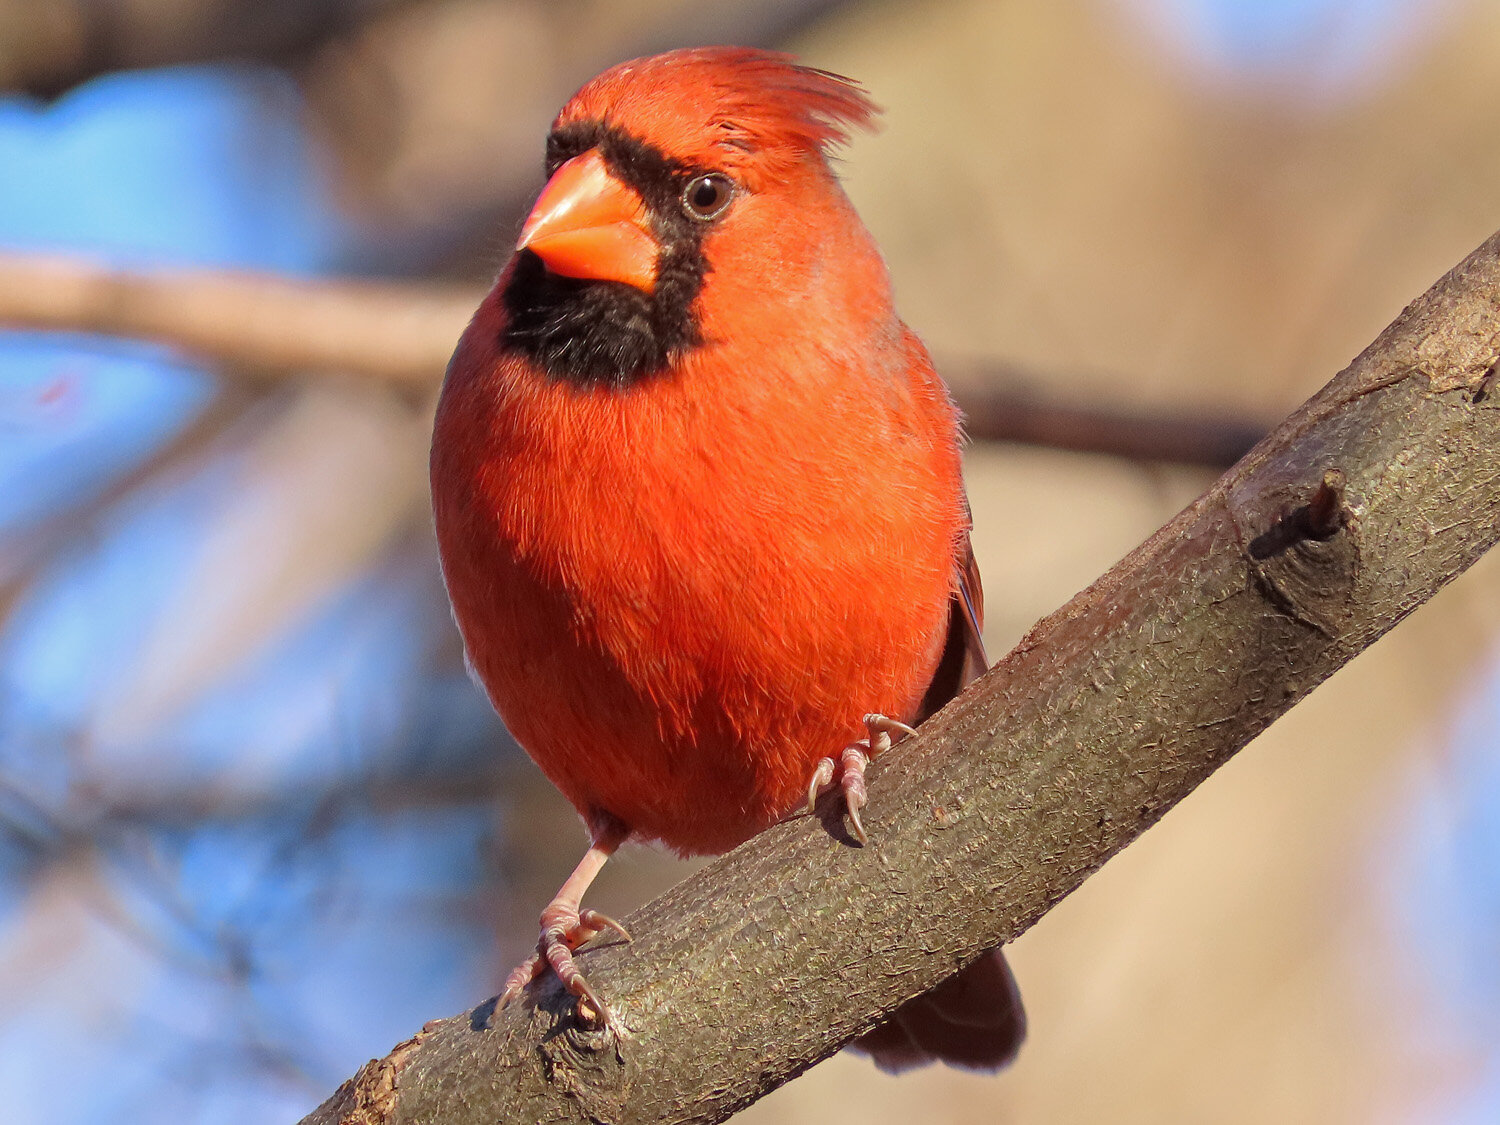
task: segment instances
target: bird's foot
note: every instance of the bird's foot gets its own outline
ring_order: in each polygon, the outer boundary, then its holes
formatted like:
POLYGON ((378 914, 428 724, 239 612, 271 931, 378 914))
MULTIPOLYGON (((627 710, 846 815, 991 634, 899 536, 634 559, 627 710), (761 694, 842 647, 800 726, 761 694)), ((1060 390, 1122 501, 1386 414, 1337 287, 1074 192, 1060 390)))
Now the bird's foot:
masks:
POLYGON ((502 1010, 550 967, 570 994, 577 998, 576 1013, 581 1024, 595 1028, 614 1025, 614 1018, 608 1007, 588 983, 575 961, 573 953, 606 930, 612 930, 628 943, 630 935, 620 923, 598 911, 587 909, 580 910, 575 902, 560 898, 554 900, 543 910, 540 921, 541 932, 536 951, 506 977, 496 1008, 502 1010))
POLYGON ((864 773, 869 761, 891 747, 894 738, 917 733, 912 727, 883 715, 871 713, 864 716, 863 721, 867 730, 867 738, 845 747, 838 762, 831 758, 823 758, 816 765, 808 787, 807 812, 812 812, 818 798, 835 785, 835 776, 842 793, 851 833, 862 845, 869 841, 859 812, 867 803, 867 791, 864 773))

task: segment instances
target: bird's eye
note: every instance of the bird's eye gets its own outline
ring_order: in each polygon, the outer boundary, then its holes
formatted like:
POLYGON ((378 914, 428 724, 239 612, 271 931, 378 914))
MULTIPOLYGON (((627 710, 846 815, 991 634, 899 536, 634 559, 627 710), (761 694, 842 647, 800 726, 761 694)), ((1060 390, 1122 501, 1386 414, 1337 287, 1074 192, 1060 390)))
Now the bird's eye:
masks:
POLYGON ((702 221, 714 220, 726 210, 734 195, 734 183, 726 176, 715 172, 695 177, 686 185, 681 198, 683 209, 692 218, 702 221))

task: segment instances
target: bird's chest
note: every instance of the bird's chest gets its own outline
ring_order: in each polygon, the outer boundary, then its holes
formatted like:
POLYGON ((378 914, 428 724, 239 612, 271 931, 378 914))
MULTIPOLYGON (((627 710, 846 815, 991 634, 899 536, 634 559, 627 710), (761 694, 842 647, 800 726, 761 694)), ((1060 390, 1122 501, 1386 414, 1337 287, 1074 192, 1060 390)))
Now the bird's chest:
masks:
POLYGON ((835 577, 855 563, 831 553, 823 533, 848 517, 807 474, 831 475, 832 467, 757 461, 687 427, 656 425, 648 432, 624 433, 540 449, 534 443, 489 464, 479 517, 491 524, 473 543, 478 565, 511 578, 490 585, 497 630, 514 654, 546 661, 558 676, 571 669, 574 692, 596 694, 606 685, 641 702, 660 736, 701 743, 717 717, 736 727, 754 689, 788 678, 788 664, 827 643, 853 596, 835 577))
POLYGON ((820 457, 814 436, 781 434, 771 443, 692 411, 583 418, 570 426, 538 427, 521 414, 470 446, 470 459, 434 475, 438 533, 454 608, 471 661, 512 733, 584 815, 597 808, 685 851, 724 850, 788 810, 817 760, 857 735, 864 711, 907 712, 930 677, 946 609, 953 529, 919 510, 891 515, 891 500, 901 490, 833 448, 820 457))

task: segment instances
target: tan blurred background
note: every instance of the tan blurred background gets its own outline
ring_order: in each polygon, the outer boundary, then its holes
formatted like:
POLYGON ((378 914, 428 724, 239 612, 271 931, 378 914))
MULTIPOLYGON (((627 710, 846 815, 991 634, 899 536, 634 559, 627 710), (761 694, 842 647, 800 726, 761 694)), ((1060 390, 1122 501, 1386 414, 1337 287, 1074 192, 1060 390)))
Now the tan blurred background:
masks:
MULTIPOLYGON (((544 124, 573 86, 604 64, 687 35, 778 42, 814 64, 859 78, 886 109, 883 131, 855 140, 842 160, 849 191, 887 253, 902 312, 940 358, 1024 370, 1032 393, 1068 404, 1275 421, 1323 384, 1424 288, 1500 225, 1500 6, 1480 0, 1394 4, 1383 33, 1359 40, 1353 4, 1330 3, 1299 54, 1239 70, 1193 47, 1188 4, 1154 0, 887 0, 802 6, 438 1, 327 5, 332 24, 252 48, 296 75, 334 192, 361 226, 389 231, 384 267, 449 281, 480 281, 498 265, 538 171, 544 124)), ((1331 681, 1015 944, 1014 963, 1031 1013, 1031 1036, 1015 1068, 995 1078, 934 1069, 892 1080, 853 1056, 837 1056, 744 1113, 744 1122, 1436 1122, 1482 1081, 1496 1046, 1453 1017, 1426 978, 1397 879, 1417 794, 1453 786, 1449 736, 1491 667, 1500 630, 1500 561, 1489 558, 1331 681)), ((431 568, 422 476, 426 414, 413 399, 350 379, 235 386, 209 421, 151 472, 185 474, 226 441, 245 451, 236 502, 221 509, 194 586, 160 622, 149 656, 99 705, 89 736, 108 742, 149 728, 207 682, 226 675, 320 597, 375 567, 431 568), (252 576, 233 562, 250 541, 275 544, 252 576)), ((1214 470, 1014 445, 976 444, 966 462, 995 655, 1197 495, 1214 470)), ((477 907, 495 924, 497 973, 533 940, 535 912, 575 861, 583 840, 569 807, 513 755, 497 779, 496 901, 477 907)), ((94 65, 68 40, 69 5, 56 4, 53 38, 1 74, 27 89, 74 81, 94 65)), ((683 874, 682 864, 639 850, 605 871, 593 904, 622 912, 683 874)), ((140 4, 140 13, 180 11, 104 66, 173 62, 182 14, 215 4, 140 4)), ((32 943, 77 925, 73 912, 36 912, 32 943)), ((17 589, 47 565, 39 547, 12 568, 17 589)), ((15 0, 0 19, 29 20, 15 0)))

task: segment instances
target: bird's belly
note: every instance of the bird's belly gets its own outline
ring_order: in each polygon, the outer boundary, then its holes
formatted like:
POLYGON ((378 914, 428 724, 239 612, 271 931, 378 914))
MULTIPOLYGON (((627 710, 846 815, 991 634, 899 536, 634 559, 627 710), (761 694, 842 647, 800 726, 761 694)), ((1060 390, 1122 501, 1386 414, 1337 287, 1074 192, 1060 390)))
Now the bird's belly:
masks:
POLYGON ((782 817, 802 800, 816 762, 859 736, 864 712, 911 715, 931 677, 946 620, 946 587, 909 582, 897 622, 882 618, 883 603, 857 582, 841 602, 827 589, 799 589, 795 571, 740 584, 733 597, 685 584, 662 567, 623 586, 608 577, 631 569, 626 559, 609 568, 539 566, 522 561, 515 551, 494 543, 444 553, 450 591, 472 664, 511 733, 586 819, 612 814, 642 838, 659 840, 684 853, 723 852, 782 817))

